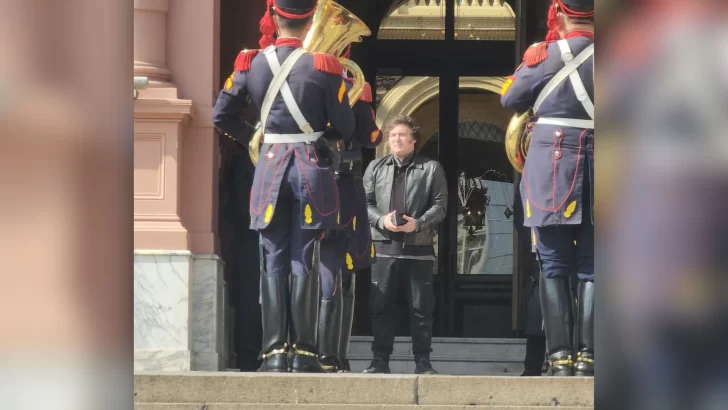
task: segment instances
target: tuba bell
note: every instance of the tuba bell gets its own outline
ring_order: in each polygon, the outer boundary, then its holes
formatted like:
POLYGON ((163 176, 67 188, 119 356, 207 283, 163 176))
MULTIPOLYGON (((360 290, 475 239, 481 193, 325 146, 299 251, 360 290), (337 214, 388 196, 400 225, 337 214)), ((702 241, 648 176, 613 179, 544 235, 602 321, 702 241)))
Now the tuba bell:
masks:
MULTIPOLYGON (((340 56, 350 43, 361 42, 361 37, 371 35, 371 31, 359 18, 337 3, 331 0, 320 0, 312 17, 312 26, 303 43, 303 48, 309 52, 320 52, 340 56)), ((354 76, 354 83, 348 94, 351 107, 356 103, 364 89, 365 85, 364 75, 360 67, 350 59, 338 58, 344 68, 354 76)), ((249 155, 253 164, 257 163, 265 125, 259 124, 248 146, 249 155)))
POLYGON ((520 113, 516 113, 511 119, 508 125, 505 136, 505 150, 510 163, 519 173, 523 172, 525 162, 528 149, 530 142, 533 124, 529 121, 533 114, 531 110, 520 113))

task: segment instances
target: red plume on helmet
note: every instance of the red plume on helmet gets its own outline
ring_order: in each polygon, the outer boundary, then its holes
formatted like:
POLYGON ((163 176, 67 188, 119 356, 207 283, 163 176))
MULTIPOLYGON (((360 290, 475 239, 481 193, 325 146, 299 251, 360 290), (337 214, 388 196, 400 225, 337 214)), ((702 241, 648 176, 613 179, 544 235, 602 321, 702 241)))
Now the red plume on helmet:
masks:
POLYGON ((554 0, 549 8, 547 24, 549 30, 546 36, 546 42, 556 41, 559 40, 557 13, 557 6, 560 12, 570 17, 579 18, 586 18, 593 17, 595 13, 593 8, 594 2, 593 0, 554 0), (578 11, 573 7, 581 6, 588 10, 589 6, 591 9, 587 11, 578 11))
POLYGON ((273 17, 274 12, 281 17, 288 19, 303 19, 311 17, 315 12, 317 4, 317 0, 266 0, 266 12, 260 22, 260 29, 262 36, 259 42, 261 48, 265 48, 275 43, 276 26, 273 17))
POLYGON ((559 40, 558 26, 557 15, 556 7, 558 0, 553 0, 548 12, 548 16, 547 25, 549 30, 544 41, 548 42, 555 41, 559 40))
POLYGON ((548 54, 547 49, 549 43, 560 40, 559 29, 559 24, 557 18, 557 10, 562 13, 570 17, 583 18, 594 17, 594 0, 552 0, 548 14, 547 25, 549 30, 546 36, 545 41, 537 44, 527 49, 524 55, 524 62, 529 68, 539 64, 547 58, 548 54))
POLYGON ((267 0, 266 11, 263 17, 260 21, 260 31, 262 35, 261 39, 259 40, 259 44, 261 48, 265 48, 269 46, 274 44, 275 40, 274 36, 276 32, 276 28, 275 23, 273 19, 272 12, 274 5, 275 7, 274 0, 267 0))

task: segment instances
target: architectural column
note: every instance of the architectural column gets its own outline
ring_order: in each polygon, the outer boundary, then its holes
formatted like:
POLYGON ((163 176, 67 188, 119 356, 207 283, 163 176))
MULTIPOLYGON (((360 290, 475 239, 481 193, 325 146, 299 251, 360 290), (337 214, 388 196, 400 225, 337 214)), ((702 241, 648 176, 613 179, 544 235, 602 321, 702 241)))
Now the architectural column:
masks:
POLYGON ((169 0, 134 0, 134 76, 143 76, 149 79, 150 88, 142 92, 141 98, 177 98, 176 87, 170 82, 172 74, 167 67, 166 55, 167 43, 167 23, 169 0))
POLYGON ((214 135, 211 127, 201 136, 198 117, 209 117, 212 81, 208 82, 207 95, 189 91, 197 86, 206 71, 214 71, 218 62, 207 52, 214 47, 213 37, 216 30, 216 1, 178 0, 134 0, 134 75, 149 78, 149 88, 141 91, 134 102, 134 324, 135 370, 166 371, 219 370, 227 368, 228 345, 226 327, 228 309, 226 284, 223 278, 223 265, 214 248, 214 231, 198 227, 215 224, 215 216, 204 204, 214 203, 214 189, 202 194, 200 187, 214 187, 214 135), (210 41, 190 42, 177 27, 185 27, 199 37, 206 36, 210 41), (174 64, 180 57, 194 59, 198 66, 174 64), (203 195, 193 197, 188 194, 192 188, 203 195), (186 43, 187 47, 179 47, 180 42, 186 43), (208 240, 194 239, 202 236, 208 240))

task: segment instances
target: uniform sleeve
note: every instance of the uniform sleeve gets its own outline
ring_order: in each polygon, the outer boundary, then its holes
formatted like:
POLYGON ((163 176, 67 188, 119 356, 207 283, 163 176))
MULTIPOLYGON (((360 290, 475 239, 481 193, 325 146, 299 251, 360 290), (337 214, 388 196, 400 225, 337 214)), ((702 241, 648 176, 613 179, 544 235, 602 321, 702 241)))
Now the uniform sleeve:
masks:
POLYGON ((382 140, 382 134, 375 121, 375 114, 370 104, 361 100, 356 102, 353 108, 356 123, 355 136, 354 142, 360 147, 374 148, 380 144, 382 140))
POLYGON ((337 130, 345 141, 351 141, 353 137, 355 129, 355 119, 354 114, 349 102, 346 84, 346 80, 340 75, 330 74, 326 73, 325 76, 327 82, 325 90, 325 104, 326 114, 332 127, 337 130))
POLYGON ((213 123, 220 131, 226 134, 242 144, 247 145, 249 139, 252 133, 252 128, 243 121, 242 115, 243 111, 248 105, 247 76, 247 72, 235 71, 227 80, 219 95, 213 111, 213 123))
POLYGON ((513 75, 508 78, 501 91, 501 103, 504 108, 512 109, 519 112, 525 111, 532 107, 538 96, 537 90, 541 90, 544 79, 544 68, 545 64, 541 63, 533 67, 529 67, 523 64, 519 67, 513 75))

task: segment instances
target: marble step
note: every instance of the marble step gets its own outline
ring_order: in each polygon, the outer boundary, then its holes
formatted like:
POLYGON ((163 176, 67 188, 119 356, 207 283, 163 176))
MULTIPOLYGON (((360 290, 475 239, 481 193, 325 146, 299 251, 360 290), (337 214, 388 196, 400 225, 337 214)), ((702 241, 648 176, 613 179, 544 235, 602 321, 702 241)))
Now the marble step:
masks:
POLYGON ((369 409, 399 408, 447 409, 474 408, 507 409, 556 407, 593 408, 593 378, 469 376, 364 375, 360 374, 291 374, 212 372, 159 373, 136 373, 134 399, 140 408, 165 410, 202 408, 209 409, 301 409, 312 408, 335 409, 369 409))
MULTIPOLYGON (((477 405, 473 406, 425 405, 354 405, 324 404, 243 404, 162 404, 136 403, 134 407, 137 410, 319 410, 415 410, 417 409, 426 410, 542 410, 548 408, 543 406, 483 406, 477 405)), ((593 409, 593 407, 575 407, 571 406, 565 407, 561 406, 558 410, 580 410, 593 409)))
MULTIPOLYGON (((432 342, 433 356, 443 356, 467 359, 474 357, 481 357, 500 358, 508 360, 523 360, 526 350, 526 339, 496 339, 474 338, 439 338, 433 337, 432 342)), ((352 336, 350 343, 349 355, 353 357, 364 356, 371 357, 371 336, 352 336)), ((411 337, 395 337, 393 356, 412 356, 412 351, 411 337)))
MULTIPOLYGON (((442 374, 455 375, 519 375, 524 371, 523 362, 526 352, 525 339, 487 339, 465 338, 433 338, 431 360, 435 368, 442 374)), ((409 337, 396 337, 393 353, 390 359, 390 368, 394 374, 413 374, 415 366, 413 360, 411 340, 409 337)), ((352 337, 350 345, 349 358, 353 372, 360 372, 367 367, 372 357, 371 348, 372 337, 352 337)))

